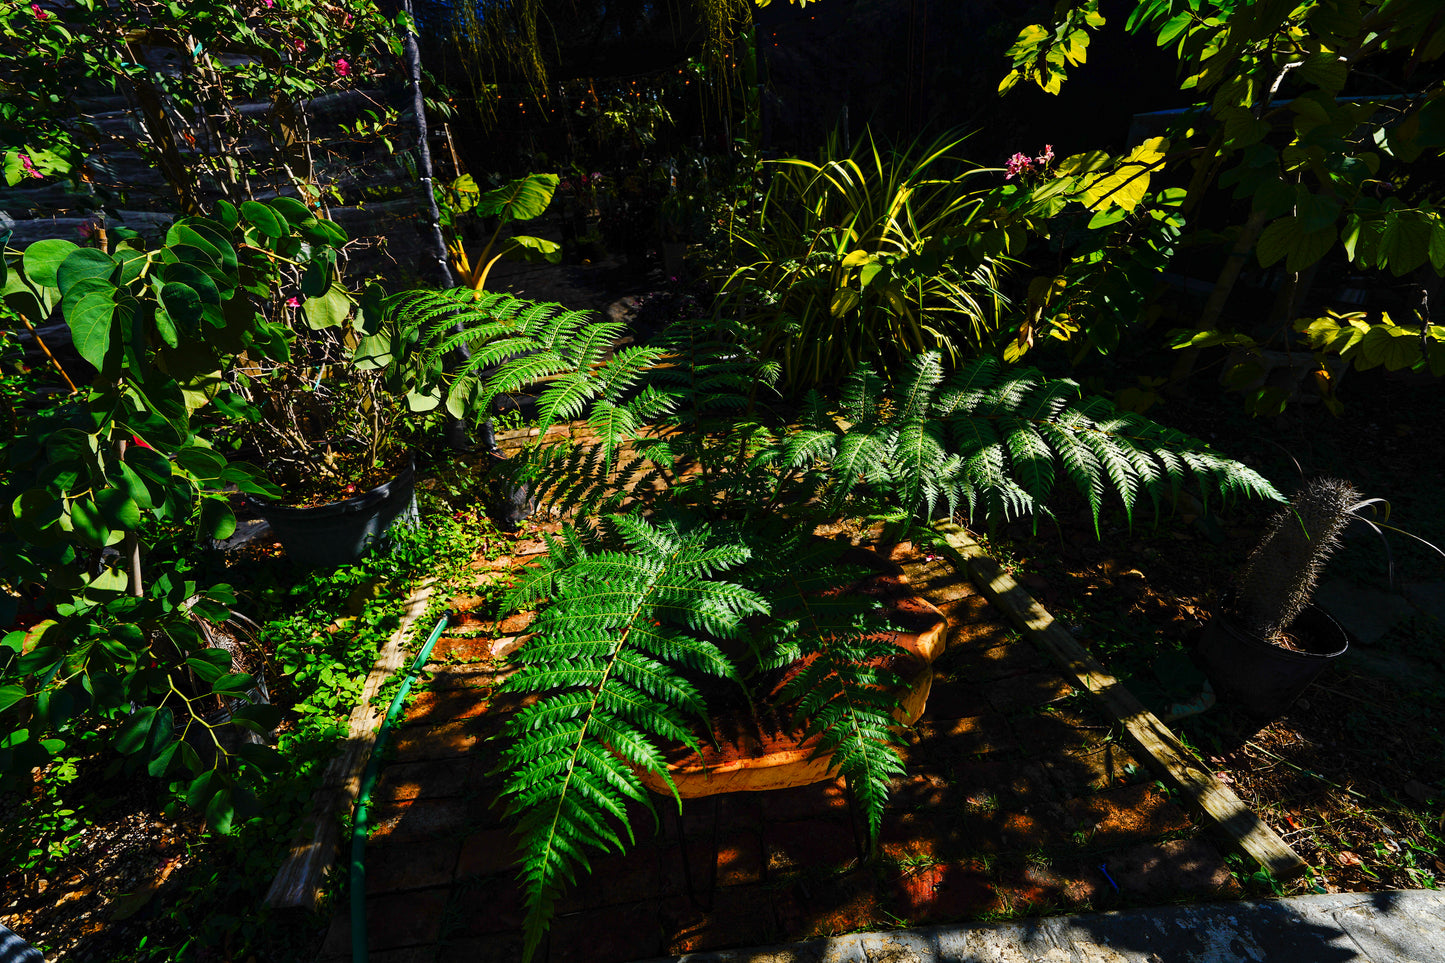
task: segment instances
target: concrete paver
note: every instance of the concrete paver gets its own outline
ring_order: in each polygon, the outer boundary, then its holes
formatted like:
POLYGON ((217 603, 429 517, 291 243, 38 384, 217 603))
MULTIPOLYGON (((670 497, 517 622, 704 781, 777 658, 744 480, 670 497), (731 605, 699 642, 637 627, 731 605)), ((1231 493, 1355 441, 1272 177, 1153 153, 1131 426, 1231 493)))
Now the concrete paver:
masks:
POLYGON ((944 926, 852 935, 800 943, 659 958, 648 963, 1162 963, 1433 963, 1445 958, 1445 894, 1432 891, 1393 891, 1369 894, 1331 894, 1262 901, 1202 904, 1028 920, 1016 923, 944 926))

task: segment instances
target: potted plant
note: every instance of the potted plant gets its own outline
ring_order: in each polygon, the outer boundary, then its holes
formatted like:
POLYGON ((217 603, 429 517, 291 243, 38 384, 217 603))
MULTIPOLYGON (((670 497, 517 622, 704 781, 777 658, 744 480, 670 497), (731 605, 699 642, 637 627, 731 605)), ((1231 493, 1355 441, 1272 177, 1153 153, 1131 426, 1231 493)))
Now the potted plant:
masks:
POLYGON ((1099 515, 1104 491, 1116 492, 1129 516, 1139 500, 1157 501, 1189 473, 1211 493, 1280 497, 1262 477, 1195 440, 1081 394, 1077 385, 981 358, 947 375, 939 353, 913 356, 891 389, 865 365, 849 377, 839 395, 809 394, 800 409, 774 411, 761 400, 777 368, 758 359, 749 331, 721 320, 678 323, 649 345, 618 345, 625 325, 493 293, 474 300, 469 292, 408 292, 387 301, 382 336, 405 348, 393 360, 455 413, 480 421, 500 393, 537 391, 540 441, 510 461, 538 500, 577 519, 552 542, 547 561, 523 573, 504 606, 541 609, 505 688, 526 698, 503 736, 504 791, 519 835, 530 955, 543 934, 556 897, 593 849, 623 849, 631 835, 628 800, 652 806, 649 783, 681 798, 669 752, 679 745, 700 756, 713 737, 719 699, 754 705, 765 694, 830 775, 841 773, 858 801, 870 836, 878 832, 890 778, 901 771, 896 720, 908 687, 895 687, 897 649, 868 599, 840 591, 861 576, 832 546, 810 540, 819 521, 866 515, 910 528, 942 511, 967 510, 994 521, 1042 511, 1060 468, 1099 515), (438 359, 465 343, 471 361, 447 376, 438 359), (547 427, 566 423, 567 434, 547 440, 547 427))
POLYGON ((246 496, 247 505, 267 522, 293 561, 306 566, 337 565, 355 561, 393 525, 416 523, 415 472, 408 436, 411 428, 405 402, 388 388, 379 370, 358 362, 350 345, 361 341, 344 313, 339 324, 298 338, 291 356, 265 366, 237 367, 228 379, 236 400, 221 436, 261 466, 281 490, 277 498, 246 496))
POLYGON ((1322 477, 1306 484, 1289 504, 1272 514, 1262 539, 1239 571, 1223 610, 1208 623, 1198 646, 1199 657, 1216 690, 1230 694, 1251 713, 1271 719, 1283 712, 1322 670, 1346 653, 1349 641, 1342 627, 1311 601, 1317 582, 1330 556, 1338 549, 1341 535, 1360 509, 1370 504, 1348 481, 1322 477))

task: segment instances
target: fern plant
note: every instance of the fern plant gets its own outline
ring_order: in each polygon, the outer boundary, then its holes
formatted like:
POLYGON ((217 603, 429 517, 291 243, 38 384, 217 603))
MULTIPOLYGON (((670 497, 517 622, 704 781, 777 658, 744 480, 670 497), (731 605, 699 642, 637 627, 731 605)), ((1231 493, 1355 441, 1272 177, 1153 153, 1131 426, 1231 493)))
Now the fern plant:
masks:
POLYGON ((839 591, 858 575, 809 535, 819 521, 869 514, 912 522, 945 509, 989 522, 1043 513, 1061 478, 1088 500, 1096 526, 1111 493, 1131 523, 1140 504, 1158 511, 1188 482, 1209 502, 1240 495, 1279 499, 1267 480, 1192 438, 1083 394, 1076 383, 980 358, 948 374, 937 351, 912 356, 889 384, 865 364, 850 374, 837 397, 811 392, 796 412, 777 414, 764 403, 778 367, 760 361, 746 329, 715 321, 676 325, 654 345, 617 347, 622 326, 501 295, 414 291, 386 302, 386 324, 409 367, 394 369, 459 415, 481 420, 501 393, 536 391, 541 427, 569 422, 567 437, 535 444, 511 460, 538 500, 579 519, 552 543, 546 563, 522 576, 507 605, 542 609, 506 690, 537 697, 507 725, 501 768, 520 843, 528 907, 527 953, 537 947, 560 889, 588 868, 589 852, 620 849, 633 839, 626 806, 653 806, 638 773, 653 773, 669 786, 663 756, 677 747, 700 748, 717 683, 780 700, 796 732, 814 739, 859 802, 870 836, 877 835, 890 779, 902 771, 894 715, 898 705, 884 657, 897 648, 880 640, 869 604, 839 591), (446 381, 440 359, 463 345, 471 360, 446 381))
POLYGON ((818 736, 816 754, 829 754, 864 807, 871 833, 877 834, 890 778, 902 772, 882 659, 896 648, 870 619, 873 603, 835 591, 858 577, 857 570, 837 564, 837 546, 806 540, 800 528, 744 533, 730 525, 719 531, 695 515, 683 514, 655 524, 635 514, 620 514, 594 527, 564 529, 541 566, 523 576, 504 604, 523 608, 546 602, 531 639, 514 657, 520 666, 500 690, 536 697, 507 723, 500 763, 509 812, 523 841, 521 875, 526 891, 525 947, 529 958, 542 937, 559 891, 589 866, 588 850, 621 851, 635 840, 626 808, 631 801, 653 812, 652 798, 638 773, 651 772, 676 793, 663 753, 674 745, 697 751, 710 718, 699 680, 722 679, 742 688, 749 677, 798 662, 803 667, 775 693, 782 704, 794 704, 793 722, 806 736, 818 736), (766 564, 745 568, 746 562, 787 557, 803 565, 766 564), (748 616, 767 617, 763 627, 744 628, 748 616))

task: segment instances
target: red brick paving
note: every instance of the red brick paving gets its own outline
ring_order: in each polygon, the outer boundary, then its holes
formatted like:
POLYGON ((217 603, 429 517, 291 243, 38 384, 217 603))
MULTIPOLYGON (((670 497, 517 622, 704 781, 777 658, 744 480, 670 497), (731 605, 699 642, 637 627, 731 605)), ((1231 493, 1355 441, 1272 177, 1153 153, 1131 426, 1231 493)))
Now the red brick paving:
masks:
MULTIPOLYGON (((652 818, 638 808, 636 849, 625 855, 597 854, 592 873, 563 895, 540 960, 601 963, 1000 914, 1079 910, 1229 895, 1235 885, 1220 856, 1179 807, 1156 791, 1101 718, 948 564, 902 551, 910 576, 951 618, 949 649, 938 661, 927 713, 906 738, 907 773, 895 782, 873 861, 859 862, 851 814, 841 780, 768 793, 738 793, 687 801, 679 822, 671 800, 658 800, 659 834, 652 818)), ((502 824, 493 748, 484 741, 519 701, 494 695, 505 666, 490 659, 491 637, 444 638, 432 655, 427 688, 410 707, 378 787, 374 831, 367 858, 373 963, 510 963, 520 958, 522 910, 511 837, 502 824)), ((320 961, 338 963, 350 957, 344 898, 320 961)), ((496 626, 475 600, 467 624, 496 626)), ((544 548, 535 540, 515 546, 514 561, 544 548)), ((514 618, 503 630, 520 631, 527 622, 514 618)))

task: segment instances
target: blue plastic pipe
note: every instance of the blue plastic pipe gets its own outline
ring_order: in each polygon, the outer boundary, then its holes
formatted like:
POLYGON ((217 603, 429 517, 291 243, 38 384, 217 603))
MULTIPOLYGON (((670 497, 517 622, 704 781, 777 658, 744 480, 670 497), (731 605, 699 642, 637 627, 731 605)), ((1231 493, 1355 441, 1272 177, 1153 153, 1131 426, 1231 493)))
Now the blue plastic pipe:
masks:
POLYGON ((369 830, 369 802, 379 772, 382 755, 391 726, 401 708, 415 676, 425 663, 447 623, 450 613, 443 613, 416 658, 407 670, 383 720, 360 784, 351 842, 350 873, 352 958, 355 963, 368 963, 366 914, 365 910, 366 890, 364 857, 369 830))

